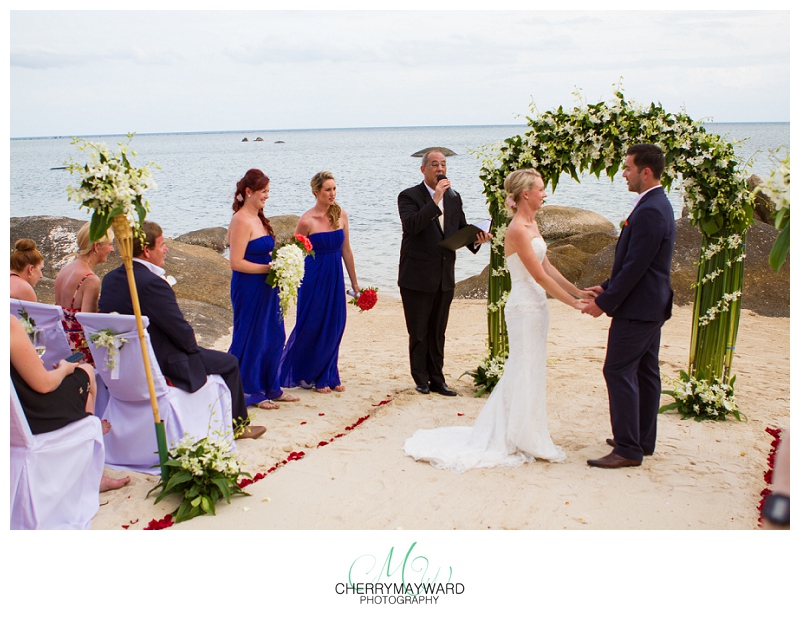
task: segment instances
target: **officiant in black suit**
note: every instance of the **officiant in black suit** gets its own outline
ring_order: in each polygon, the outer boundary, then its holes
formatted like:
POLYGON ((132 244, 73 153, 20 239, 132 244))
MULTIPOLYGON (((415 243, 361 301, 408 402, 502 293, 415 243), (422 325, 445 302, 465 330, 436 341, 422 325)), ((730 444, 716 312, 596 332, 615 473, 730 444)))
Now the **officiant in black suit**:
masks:
MULTIPOLYGON (((432 391, 447 396, 457 396, 456 392, 447 386, 443 373, 445 333, 455 286, 454 268, 456 256, 454 251, 440 247, 438 243, 467 225, 461 198, 451 187, 446 175, 447 165, 445 156, 440 151, 429 151, 423 157, 420 169, 424 178, 423 182, 399 193, 398 206, 403 232, 400 255, 398 280, 409 339, 409 349, 411 372, 418 392, 426 394, 432 391)), ((467 246, 474 253, 491 237, 486 233, 479 233, 475 241, 467 246)))
POLYGON ((600 285, 586 289, 599 294, 581 311, 597 317, 604 313, 611 317, 605 363, 603 370, 607 386, 613 437, 605 441, 614 448, 611 453, 602 458, 587 460, 591 467, 616 468, 640 465, 644 456, 652 455, 655 448, 657 419, 661 390, 658 356, 662 326, 671 315, 673 296, 670 280, 670 273, 676 230, 673 209, 660 183, 665 164, 664 155, 658 146, 650 144, 637 144, 627 150, 623 176, 627 182, 629 191, 639 194, 632 211, 625 222, 618 241, 611 277, 600 285))
MULTIPOLYGON (((143 225, 144 245, 138 237, 134 237, 133 252, 133 270, 142 314, 149 318, 148 331, 155 356, 162 373, 175 387, 191 393, 195 392, 205 385, 209 374, 219 374, 231 392, 233 426, 237 429, 236 438, 258 438, 267 430, 262 426, 245 426, 248 416, 237 359, 228 353, 205 349, 197 345, 193 329, 183 316, 172 288, 165 278, 164 264, 168 250, 161 227, 154 222, 145 221, 143 225)), ((102 283, 99 310, 104 313, 116 312, 131 315, 133 310, 125 265, 106 273, 102 283)))

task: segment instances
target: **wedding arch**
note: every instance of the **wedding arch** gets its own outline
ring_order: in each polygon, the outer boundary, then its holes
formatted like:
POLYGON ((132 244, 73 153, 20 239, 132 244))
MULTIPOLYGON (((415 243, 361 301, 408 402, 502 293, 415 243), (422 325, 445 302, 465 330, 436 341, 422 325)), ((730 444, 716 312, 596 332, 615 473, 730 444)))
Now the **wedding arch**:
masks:
POLYGON ((554 191, 563 172, 579 182, 581 173, 588 171, 598 177, 604 172, 611 179, 619 171, 628 147, 637 143, 655 143, 664 150, 666 165, 661 183, 668 189, 674 185, 682 187, 692 225, 699 226, 702 236, 695 295, 688 374, 694 380, 728 388, 741 308, 746 233, 753 220, 753 204, 741 163, 735 155, 733 145, 684 113, 670 113, 654 102, 646 108, 627 101, 620 89, 611 103, 579 104, 571 110, 553 110, 527 117, 528 131, 482 151, 483 165, 480 173, 493 222, 489 280, 488 319, 489 354, 472 375, 481 392, 491 389, 502 374, 504 361, 508 354, 504 307, 511 286, 503 251, 504 237, 510 218, 505 206, 504 178, 513 170, 535 166, 546 184, 554 191))

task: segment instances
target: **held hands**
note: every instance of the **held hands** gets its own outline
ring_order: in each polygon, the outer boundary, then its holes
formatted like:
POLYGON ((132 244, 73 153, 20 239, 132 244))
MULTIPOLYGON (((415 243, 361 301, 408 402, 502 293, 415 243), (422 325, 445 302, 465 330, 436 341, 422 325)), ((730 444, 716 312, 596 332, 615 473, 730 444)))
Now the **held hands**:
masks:
POLYGON ((58 364, 53 364, 53 369, 63 369, 65 376, 73 373, 76 368, 80 365, 80 362, 70 362, 65 359, 61 359, 58 364))
POLYGON ((588 314, 595 318, 599 317, 603 314, 603 310, 597 305, 594 299, 589 299, 582 302, 585 305, 582 309, 582 313, 588 314))

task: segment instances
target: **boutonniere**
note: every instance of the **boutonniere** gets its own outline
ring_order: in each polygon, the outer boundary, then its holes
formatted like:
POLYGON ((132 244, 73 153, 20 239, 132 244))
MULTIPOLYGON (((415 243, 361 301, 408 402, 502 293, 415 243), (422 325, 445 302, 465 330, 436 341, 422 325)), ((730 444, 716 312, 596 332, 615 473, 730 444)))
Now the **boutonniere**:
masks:
POLYGON ((621 221, 619 227, 620 225, 620 229, 622 230, 629 225, 628 221, 626 218, 625 220, 621 221))

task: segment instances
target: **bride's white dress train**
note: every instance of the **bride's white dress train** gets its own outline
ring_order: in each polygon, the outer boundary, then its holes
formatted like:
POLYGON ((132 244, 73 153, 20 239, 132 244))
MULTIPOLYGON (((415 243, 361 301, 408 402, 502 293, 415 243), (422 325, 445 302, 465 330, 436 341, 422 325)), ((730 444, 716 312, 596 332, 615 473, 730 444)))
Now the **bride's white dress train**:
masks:
MULTIPOLYGON (((474 468, 521 465, 537 458, 560 463, 567 458, 562 449, 553 443, 548 430, 546 408, 546 342, 549 323, 549 309, 545 290, 533 279, 516 253, 506 259, 513 285, 505 309, 510 351, 503 375, 488 399, 473 427, 448 427, 418 430, 404 445, 405 454, 419 460, 427 461, 436 467, 458 473, 474 468)), ((539 260, 543 260, 546 253, 546 244, 540 236, 530 241, 539 260)))

